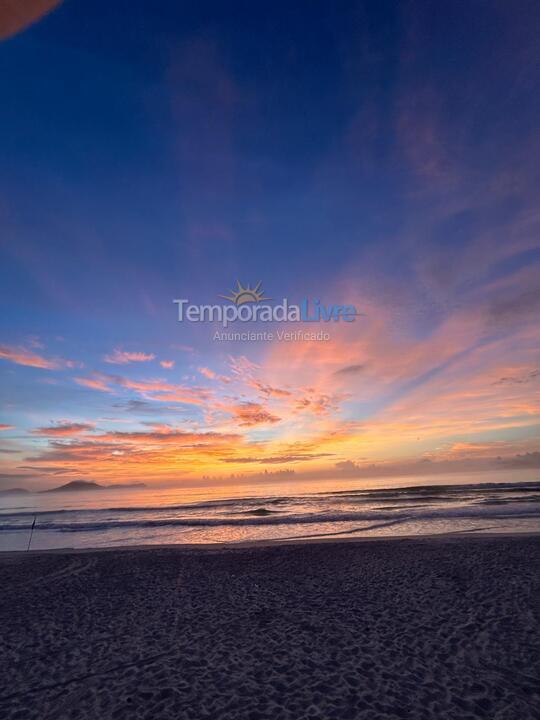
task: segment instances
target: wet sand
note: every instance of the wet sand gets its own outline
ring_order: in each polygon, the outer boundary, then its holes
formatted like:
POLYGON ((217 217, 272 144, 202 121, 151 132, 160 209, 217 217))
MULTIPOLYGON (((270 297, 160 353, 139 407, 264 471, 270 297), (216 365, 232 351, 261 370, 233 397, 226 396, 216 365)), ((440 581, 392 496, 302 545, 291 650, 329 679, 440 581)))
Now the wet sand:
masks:
POLYGON ((536 536, 464 537, 379 540, 220 548, 168 547, 72 552, 0 553, 0 717, 8 719, 164 718, 228 720, 387 719, 526 720, 540 717, 539 594, 540 537, 536 536))

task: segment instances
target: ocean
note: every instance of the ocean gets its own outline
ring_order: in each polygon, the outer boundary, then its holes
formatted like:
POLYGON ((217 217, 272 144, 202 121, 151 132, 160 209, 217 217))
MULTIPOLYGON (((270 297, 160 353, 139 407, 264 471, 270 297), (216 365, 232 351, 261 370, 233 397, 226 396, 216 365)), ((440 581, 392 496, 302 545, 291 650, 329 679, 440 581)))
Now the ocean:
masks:
POLYGON ((304 482, 299 481, 230 485, 226 487, 111 489, 71 492, 6 495, 0 498, 0 550, 26 550, 35 517, 31 549, 100 547, 164 543, 223 543, 268 540, 315 539, 329 537, 415 536, 436 534, 477 532, 538 532, 540 528, 540 479, 517 482, 494 481, 493 475, 476 473, 473 483, 456 484, 456 477, 383 479, 304 482))

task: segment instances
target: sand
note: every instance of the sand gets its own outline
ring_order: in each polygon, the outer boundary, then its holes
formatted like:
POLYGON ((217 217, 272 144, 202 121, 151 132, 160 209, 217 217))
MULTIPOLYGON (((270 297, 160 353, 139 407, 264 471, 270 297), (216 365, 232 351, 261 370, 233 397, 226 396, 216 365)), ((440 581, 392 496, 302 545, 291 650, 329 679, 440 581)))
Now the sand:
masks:
POLYGON ((538 580, 540 537, 515 536, 337 542, 238 548, 169 547, 104 551, 0 553, 0 718, 40 719, 173 718, 222 720, 392 718, 523 720, 540 717, 538 580))

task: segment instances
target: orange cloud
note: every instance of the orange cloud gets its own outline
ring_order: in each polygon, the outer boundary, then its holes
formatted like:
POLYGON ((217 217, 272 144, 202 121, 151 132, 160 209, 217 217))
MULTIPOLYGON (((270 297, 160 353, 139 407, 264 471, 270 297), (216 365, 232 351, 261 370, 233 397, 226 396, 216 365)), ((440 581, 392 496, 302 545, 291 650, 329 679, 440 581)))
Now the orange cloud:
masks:
POLYGON ((175 361, 169 360, 164 360, 160 361, 160 363, 161 366, 166 369, 171 369, 174 367, 175 363, 175 361))
POLYGON ((235 419, 239 421, 239 426, 249 427, 261 424, 273 424, 279 422, 280 418, 266 410, 260 403, 250 402, 242 402, 238 404, 229 406, 227 410, 234 415, 235 419))
POLYGON ((243 437, 237 433, 185 430, 157 423, 148 431, 107 431, 88 436, 74 438, 50 439, 48 448, 39 454, 24 458, 27 462, 38 463, 39 466, 18 466, 34 469, 41 472, 64 471, 66 475, 89 474, 102 478, 145 478, 180 477, 192 473, 197 469, 219 464, 221 456, 227 456, 242 445, 243 437))
POLYGON ((286 464, 311 461, 331 456, 331 453, 312 453, 308 454, 267 456, 240 457, 224 458, 223 462, 229 463, 250 464, 286 464))
POLYGON ((15 429, 15 426, 7 424, 0 423, 0 431, 15 429))

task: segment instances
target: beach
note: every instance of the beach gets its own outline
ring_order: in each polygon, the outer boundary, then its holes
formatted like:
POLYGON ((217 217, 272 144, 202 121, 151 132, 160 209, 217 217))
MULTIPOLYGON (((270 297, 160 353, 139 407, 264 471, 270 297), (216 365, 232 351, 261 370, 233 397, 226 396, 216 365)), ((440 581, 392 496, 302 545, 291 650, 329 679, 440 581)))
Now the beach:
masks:
POLYGON ((311 543, 222 546, 180 546, 0 554, 0 624, 2 631, 0 715, 6 719, 99 718, 163 718, 253 720, 268 718, 312 719, 485 718, 507 720, 538 718, 539 637, 538 580, 540 536, 487 536, 398 539, 329 540, 311 543))

